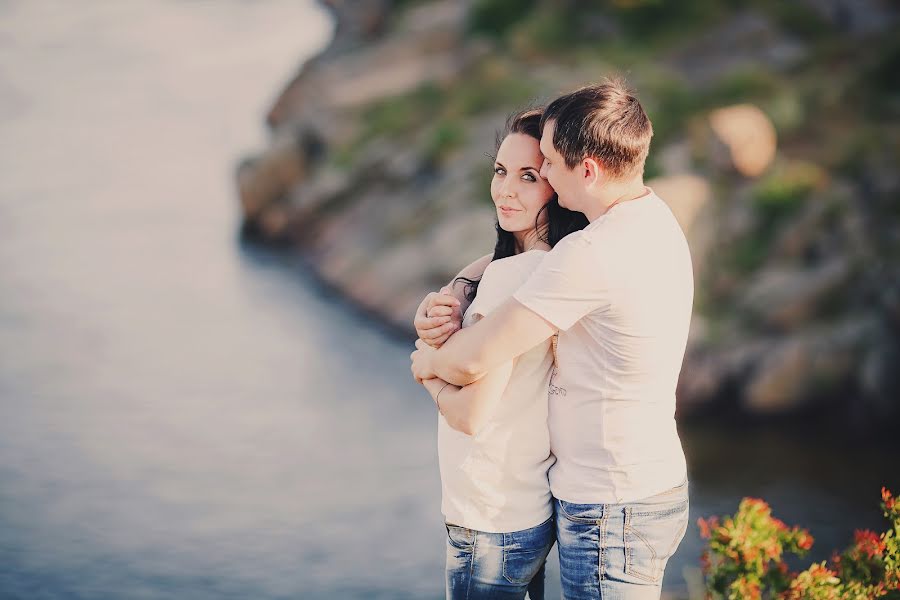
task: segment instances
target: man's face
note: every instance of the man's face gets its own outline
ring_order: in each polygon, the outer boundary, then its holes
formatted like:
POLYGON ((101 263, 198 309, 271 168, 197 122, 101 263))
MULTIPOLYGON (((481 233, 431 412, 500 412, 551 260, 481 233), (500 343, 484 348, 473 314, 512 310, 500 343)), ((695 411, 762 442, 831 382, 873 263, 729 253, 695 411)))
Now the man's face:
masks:
POLYGON ((554 189, 558 195, 560 205, 570 210, 579 210, 578 205, 579 191, 583 185, 578 173, 578 168, 572 170, 568 169, 561 154, 559 154, 553 144, 553 137, 555 129, 555 121, 549 120, 544 126, 540 143, 540 149, 544 159, 541 169, 540 174, 554 189))

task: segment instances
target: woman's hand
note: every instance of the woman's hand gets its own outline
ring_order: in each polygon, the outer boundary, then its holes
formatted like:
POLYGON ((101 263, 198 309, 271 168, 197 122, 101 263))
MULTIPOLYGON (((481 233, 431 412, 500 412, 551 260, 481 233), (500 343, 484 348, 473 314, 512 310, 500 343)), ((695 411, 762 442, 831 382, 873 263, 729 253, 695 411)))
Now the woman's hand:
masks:
POLYGON ((429 293, 419 306, 416 313, 414 324, 418 337, 428 345, 438 349, 447 339, 461 327, 460 301, 451 295, 449 288, 445 287, 438 292, 429 293))
POLYGON ((424 380, 433 379, 436 375, 431 364, 431 360, 436 350, 420 339, 415 341, 417 350, 411 353, 410 357, 412 362, 411 369, 413 376, 418 383, 423 383, 424 380))

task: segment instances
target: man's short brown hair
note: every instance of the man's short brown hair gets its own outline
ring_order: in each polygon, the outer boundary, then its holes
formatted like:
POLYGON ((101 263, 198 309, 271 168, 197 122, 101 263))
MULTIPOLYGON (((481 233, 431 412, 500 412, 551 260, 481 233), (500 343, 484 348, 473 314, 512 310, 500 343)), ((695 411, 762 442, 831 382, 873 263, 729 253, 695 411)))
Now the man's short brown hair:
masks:
POLYGON ((587 157, 593 158, 609 171, 610 176, 619 179, 642 174, 653 132, 651 123, 639 101, 622 79, 606 79, 597 84, 584 87, 557 98, 546 109, 541 121, 541 129, 550 120, 554 121, 553 146, 563 157, 567 168, 572 169, 587 157))

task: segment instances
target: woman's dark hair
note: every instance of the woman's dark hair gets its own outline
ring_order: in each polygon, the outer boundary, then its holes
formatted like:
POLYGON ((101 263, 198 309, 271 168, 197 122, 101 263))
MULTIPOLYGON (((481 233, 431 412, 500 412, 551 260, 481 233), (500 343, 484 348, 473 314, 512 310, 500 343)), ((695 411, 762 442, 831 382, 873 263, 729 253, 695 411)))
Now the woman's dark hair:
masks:
MULTIPOLYGON (((565 209, 559 205, 558 196, 555 191, 550 199, 537 215, 535 223, 536 229, 542 213, 546 210, 548 219, 546 229, 540 239, 553 247, 568 234, 583 229, 589 222, 583 214, 565 209)), ((533 108, 510 115, 503 130, 497 134, 495 150, 499 150, 502 141, 511 134, 523 134, 540 141, 542 129, 541 122, 544 108, 533 108)), ((492 261, 516 255, 516 242, 513 233, 503 230, 497 222, 496 226, 497 238, 492 261)), ((465 297, 470 302, 475 298, 480 279, 470 279, 459 276, 454 283, 461 281, 466 284, 465 297)))

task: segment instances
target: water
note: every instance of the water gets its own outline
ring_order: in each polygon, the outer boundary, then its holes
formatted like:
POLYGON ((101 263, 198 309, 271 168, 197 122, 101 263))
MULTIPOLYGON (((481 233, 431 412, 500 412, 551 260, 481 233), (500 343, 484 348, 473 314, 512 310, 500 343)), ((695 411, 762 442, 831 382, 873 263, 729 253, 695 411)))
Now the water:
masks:
MULTIPOLYGON (((300 61, 327 43, 332 23, 313 2, 289 1, 195 3, 158 0, 103 3, 27 2, 0 2, 0 524, 0 597, 29 599, 184 598, 439 598, 442 594, 443 530, 440 519, 433 404, 408 378, 408 342, 391 338, 321 290, 290 259, 240 245, 232 169, 242 153, 264 145, 263 112, 300 61)), ((766 496, 786 520, 806 523, 828 543, 844 543, 854 525, 877 524, 877 486, 891 474, 892 465, 860 450, 780 435, 741 434, 704 425, 684 432, 692 470, 692 514, 731 511, 742 494, 766 496)), ((700 545, 694 526, 666 576, 670 590, 684 590, 683 570, 695 565, 700 545)), ((558 597, 554 560, 550 572, 551 597, 558 597)))

